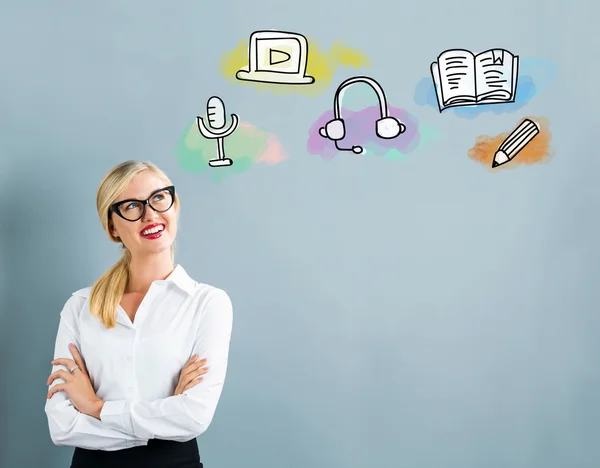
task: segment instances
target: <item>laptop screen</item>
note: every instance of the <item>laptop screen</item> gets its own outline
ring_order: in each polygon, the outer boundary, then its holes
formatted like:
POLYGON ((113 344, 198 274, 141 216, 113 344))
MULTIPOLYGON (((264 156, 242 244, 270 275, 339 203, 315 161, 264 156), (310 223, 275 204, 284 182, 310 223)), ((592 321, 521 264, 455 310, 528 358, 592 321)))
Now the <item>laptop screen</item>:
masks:
POLYGON ((267 71, 279 73, 299 74, 304 72, 301 68, 301 61, 302 51, 302 45, 298 39, 294 38, 261 38, 256 40, 256 56, 257 60, 256 65, 257 71, 267 71))

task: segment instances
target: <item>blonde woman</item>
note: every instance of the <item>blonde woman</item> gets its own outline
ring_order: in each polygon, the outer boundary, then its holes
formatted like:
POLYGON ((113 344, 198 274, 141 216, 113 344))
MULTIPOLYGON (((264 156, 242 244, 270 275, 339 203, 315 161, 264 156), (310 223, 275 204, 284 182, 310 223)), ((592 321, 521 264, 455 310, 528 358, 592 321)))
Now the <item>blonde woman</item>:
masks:
POLYGON ((221 289, 194 281, 181 266, 174 263, 174 243, 177 232, 179 200, 172 183, 158 167, 150 162, 127 161, 115 167, 103 178, 97 192, 97 209, 103 226, 112 242, 122 243, 124 251, 121 259, 90 287, 78 290, 67 300, 61 312, 45 409, 52 441, 57 445, 75 446, 71 468, 136 468, 202 468, 196 438, 207 429, 213 418, 225 380, 232 327, 232 306, 228 295, 221 289))

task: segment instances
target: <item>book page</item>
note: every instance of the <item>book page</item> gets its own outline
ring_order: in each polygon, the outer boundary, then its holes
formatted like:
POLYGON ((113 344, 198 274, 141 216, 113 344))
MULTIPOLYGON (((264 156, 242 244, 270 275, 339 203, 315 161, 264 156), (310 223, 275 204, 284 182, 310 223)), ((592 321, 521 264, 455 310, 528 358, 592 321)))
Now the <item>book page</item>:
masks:
POLYGON ((438 64, 443 102, 445 106, 460 104, 460 103, 475 102, 476 98, 475 75, 475 59, 473 54, 467 50, 449 50, 442 53, 438 59, 438 64))
POLYGON ((516 82, 514 74, 518 71, 513 65, 513 61, 518 60, 509 51, 502 49, 493 49, 481 53, 475 57, 476 69, 476 87, 478 102, 485 101, 508 102, 512 100, 514 96, 514 83, 516 82))

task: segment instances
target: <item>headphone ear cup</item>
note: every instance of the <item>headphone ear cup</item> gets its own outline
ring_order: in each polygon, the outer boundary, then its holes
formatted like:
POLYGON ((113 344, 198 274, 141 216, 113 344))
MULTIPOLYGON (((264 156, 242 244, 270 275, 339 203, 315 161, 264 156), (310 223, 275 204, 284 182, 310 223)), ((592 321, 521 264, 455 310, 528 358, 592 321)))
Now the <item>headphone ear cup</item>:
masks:
POLYGON ((406 126, 394 117, 386 117, 376 121, 376 133, 380 138, 387 139, 391 139, 396 137, 402 133, 406 130, 406 126))
POLYGON ((343 119, 334 119, 327 123, 325 127, 325 132, 328 138, 332 140, 342 140, 345 136, 345 127, 343 119))

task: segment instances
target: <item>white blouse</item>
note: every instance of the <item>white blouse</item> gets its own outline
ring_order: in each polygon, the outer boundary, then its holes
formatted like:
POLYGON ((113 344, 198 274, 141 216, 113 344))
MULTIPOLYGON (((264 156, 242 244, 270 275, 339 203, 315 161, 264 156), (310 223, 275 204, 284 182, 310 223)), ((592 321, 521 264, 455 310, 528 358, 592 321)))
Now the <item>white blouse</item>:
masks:
MULTIPOLYGON (((210 285, 198 283, 189 277, 181 266, 177 265, 167 279, 154 281, 136 312, 133 324, 122 308, 118 306, 116 328, 106 329, 99 319, 92 316, 89 309, 90 287, 76 291, 66 302, 61 312, 53 359, 73 358, 68 347, 69 343, 75 344, 84 359, 94 388, 98 397, 105 401, 99 420, 77 411, 64 391, 56 392, 45 404, 51 438, 54 444, 111 451, 144 445, 152 438, 184 442, 199 436, 207 429, 213 418, 222 390, 226 374, 232 326, 232 304, 226 292, 210 285), (182 368, 192 355, 198 353, 198 359, 206 358, 208 371, 194 387, 176 396, 172 396, 177 385, 182 368)), ((48 389, 65 381, 59 378, 54 380, 48 389)), ((54 365, 51 372, 61 369, 67 370, 65 366, 54 365)))

